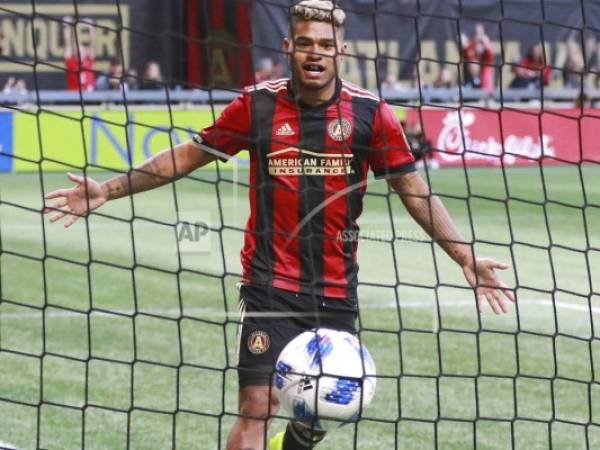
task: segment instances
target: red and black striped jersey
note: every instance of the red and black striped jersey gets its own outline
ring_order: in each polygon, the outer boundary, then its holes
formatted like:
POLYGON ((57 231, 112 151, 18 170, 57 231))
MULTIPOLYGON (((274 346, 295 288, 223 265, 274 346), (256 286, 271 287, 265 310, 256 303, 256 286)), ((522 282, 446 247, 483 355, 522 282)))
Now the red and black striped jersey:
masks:
POLYGON ((243 269, 243 281, 248 284, 267 285, 287 290, 331 297, 352 297, 356 295, 358 267, 357 258, 358 219, 362 211, 369 168, 379 178, 414 171, 414 160, 397 117, 386 103, 371 93, 345 81, 338 80, 334 97, 327 103, 313 107, 304 104, 294 96, 289 79, 281 79, 249 87, 224 110, 213 126, 203 130, 199 136, 203 143, 231 156, 243 149, 250 151, 250 216, 246 227, 244 244, 241 254, 243 269))

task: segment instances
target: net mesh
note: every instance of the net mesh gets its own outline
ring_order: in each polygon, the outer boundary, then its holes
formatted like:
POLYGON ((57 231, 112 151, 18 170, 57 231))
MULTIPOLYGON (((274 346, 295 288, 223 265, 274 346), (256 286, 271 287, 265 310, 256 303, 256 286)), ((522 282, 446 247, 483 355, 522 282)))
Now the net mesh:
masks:
MULTIPOLYGON (((434 141, 421 172, 446 205, 475 251, 510 263, 512 268, 503 276, 520 299, 508 315, 477 314, 472 293, 457 267, 413 222, 384 182, 369 184, 360 241, 360 337, 372 353, 378 368, 378 389, 372 405, 358 422, 331 434, 322 448, 340 449, 355 448, 598 448, 600 440, 597 418, 598 292, 600 201, 598 157, 589 137, 597 119, 590 108, 558 112, 545 108, 545 88, 518 94, 538 101, 532 104, 506 104, 508 77, 520 63, 511 60, 513 45, 502 36, 518 26, 544 43, 555 28, 565 28, 584 51, 590 36, 596 36, 594 2, 571 2, 581 19, 575 27, 545 16, 554 2, 530 2, 541 14, 533 21, 516 17, 526 6, 505 0, 492 5, 500 11, 495 19, 479 18, 459 0, 456 17, 436 13, 430 2, 408 2, 403 13, 388 11, 388 2, 372 2, 368 14, 374 47, 355 41, 343 70, 367 86, 398 64, 415 76, 415 100, 390 101, 408 119, 427 127, 438 113, 456 123, 447 130, 463 153, 434 141), (426 81, 446 67, 460 80, 465 75, 462 55, 436 57, 421 30, 449 23, 458 49, 462 32, 481 20, 496 31, 499 55, 492 67, 500 86, 495 104, 467 103, 472 90, 436 91, 425 88, 426 81), (388 18, 416 32, 416 57, 389 56, 390 39, 380 36, 378 21, 388 18), (499 152, 490 154, 479 140, 473 119, 488 115, 499 135, 499 152), (552 129, 571 130, 573 154, 548 153, 543 138, 552 129), (523 154, 526 142, 510 140, 510 121, 533 125, 539 153, 523 154), (511 168, 517 158, 527 167, 511 168), (454 167, 435 170, 436 162, 454 167)), ((40 54, 44 38, 35 23, 84 28, 90 5, 68 3, 78 25, 69 24, 44 3, 0 4, 5 43, 0 63, 31 75, 29 95, 5 96, 0 111, 1 148, 0 173, 0 448, 74 449, 79 448, 225 448, 226 436, 237 414, 236 334, 238 319, 236 282, 240 275, 239 252, 248 211, 247 158, 213 165, 165 187, 108 204, 68 230, 43 220, 44 194, 65 185, 64 171, 82 172, 102 181, 160 149, 175 145, 214 121, 221 109, 220 90, 204 89, 209 105, 190 109, 165 83, 152 100, 165 103, 154 109, 141 106, 134 91, 117 90, 112 100, 123 107, 100 107, 78 90, 74 104, 64 107, 48 102, 43 86, 47 68, 65 71, 62 63, 40 54), (14 43, 6 38, 20 22, 33 36, 29 60, 13 57, 14 43)), ((97 21, 96 31, 116 36, 121 57, 129 51, 125 42, 156 38, 125 23, 133 5, 118 1, 103 6, 117 20, 109 26, 97 21)), ((594 56, 585 52, 580 79, 596 76, 590 65, 594 56)), ((279 9, 289 3, 260 1, 254 7, 279 9)), ((219 42, 219 37, 191 37, 197 45, 219 42)), ((257 46, 269 54, 281 55, 272 44, 257 46)), ((276 419, 271 429, 283 429, 284 419, 276 419)), ((564 70, 553 63, 551 73, 564 70)))

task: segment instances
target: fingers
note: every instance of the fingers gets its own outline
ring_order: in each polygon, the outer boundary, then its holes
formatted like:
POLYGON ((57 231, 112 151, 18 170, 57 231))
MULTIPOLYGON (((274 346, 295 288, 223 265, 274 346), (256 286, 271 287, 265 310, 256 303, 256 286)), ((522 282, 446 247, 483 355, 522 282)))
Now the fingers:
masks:
POLYGON ((498 276, 494 276, 492 280, 488 283, 480 283, 480 287, 488 289, 493 289, 499 295, 499 291, 501 291, 507 299, 514 303, 516 300, 514 293, 498 276))
MULTIPOLYGON (((65 197, 68 193, 72 191, 72 188, 68 188, 66 189, 59 189, 45 195, 45 199, 51 199, 59 197, 65 197)), ((80 176, 75 175, 69 172, 68 171, 67 175, 70 180, 76 183, 81 184, 85 183, 85 178, 80 176)))
POLYGON ((485 293, 485 298, 487 299, 488 303, 493 311, 497 315, 502 313, 502 309, 501 308, 496 302, 496 300, 493 295, 491 291, 489 291, 485 293))
POLYGON ((68 214, 73 214, 71 209, 68 205, 66 199, 63 199, 58 202, 48 207, 44 208, 43 213, 46 214, 53 212, 56 212, 56 214, 52 215, 49 220, 52 224, 53 223, 60 220, 68 214))
POLYGON ((477 295, 477 302, 476 302, 478 313, 480 313, 480 315, 483 311, 483 304, 485 296, 483 295, 477 295))
POLYGON ((502 291, 504 294, 511 302, 516 303, 516 298, 513 291, 507 288, 508 289, 502 289, 502 291))
POLYGON ((509 310, 499 290, 491 290, 491 295, 495 301, 496 305, 498 305, 503 313, 505 314, 509 312, 509 310))
POLYGON ((516 299, 513 291, 509 289, 507 285, 501 280, 498 280, 498 285, 500 289, 507 299, 508 298, 511 302, 515 303, 516 299))
POLYGON ((53 212, 56 212, 56 214, 52 215, 49 220, 52 224, 53 223, 62 219, 68 215, 72 216, 64 223, 65 228, 69 227, 78 220, 81 216, 74 213, 69 206, 67 200, 64 198, 54 204, 43 209, 43 213, 46 214, 53 212))
POLYGON ((505 270, 511 267, 509 266, 511 265, 502 262, 491 259, 486 259, 487 266, 490 268, 494 269, 505 270))
POLYGON ((70 189, 59 189, 45 195, 45 199, 51 199, 65 196, 69 193, 70 189))
MULTIPOLYGON (((475 275, 477 284, 476 289, 478 301, 478 311, 482 311, 481 301, 485 297, 494 313, 499 314, 508 313, 509 310, 505 301, 504 297, 514 303, 516 300, 514 293, 508 287, 494 272, 495 269, 504 270, 511 268, 509 264, 504 263, 488 258, 481 258, 476 261, 476 271, 475 275)), ((467 277, 470 275, 467 272, 467 277)))
POLYGON ((83 184, 85 182, 85 178, 81 176, 76 175, 69 172, 68 171, 67 175, 70 180, 79 184, 83 184))
POLYGON ((62 219, 69 214, 69 217, 64 224, 64 227, 67 228, 74 224, 81 216, 74 213, 73 214, 72 210, 67 206, 56 214, 50 217, 49 221, 52 223, 56 222, 62 219))
POLYGON ((66 215, 71 213, 71 211, 69 207, 67 207, 62 211, 61 211, 54 215, 50 217, 50 222, 53 223, 61 219, 66 216, 66 215))
POLYGON ((60 209, 66 206, 68 202, 65 198, 61 199, 61 200, 50 206, 45 207, 42 211, 43 214, 47 214, 53 211, 59 210, 60 209))
POLYGON ((484 310, 483 305, 484 298, 486 300, 492 310, 497 315, 509 313, 509 309, 502 294, 506 295, 509 300, 515 298, 502 282, 502 288, 495 286, 480 286, 476 289, 477 309, 479 314, 483 313, 484 310), (510 295, 510 296, 505 293, 506 290, 510 295))
POLYGON ((73 214, 72 214, 70 218, 65 222, 64 227, 65 228, 67 228, 74 224, 81 216, 73 214))
POLYGON ((488 288, 479 290, 477 297, 477 304, 478 312, 482 314, 483 308, 483 299, 486 299, 492 310, 496 315, 505 314, 509 312, 509 309, 504 300, 499 289, 490 289, 488 288))

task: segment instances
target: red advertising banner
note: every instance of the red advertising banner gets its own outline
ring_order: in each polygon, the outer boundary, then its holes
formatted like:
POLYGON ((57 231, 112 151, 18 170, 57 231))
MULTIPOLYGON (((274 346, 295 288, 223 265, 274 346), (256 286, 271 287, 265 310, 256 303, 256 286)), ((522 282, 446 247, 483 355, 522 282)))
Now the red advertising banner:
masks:
POLYGON ((540 111, 539 109, 514 109, 492 110, 468 108, 434 108, 428 109, 407 111, 407 126, 420 122, 424 133, 434 148, 431 158, 436 160, 440 167, 473 166, 528 165, 541 163, 546 164, 557 164, 589 162, 600 163, 600 145, 598 137, 600 133, 600 111, 595 109, 557 109, 540 111))

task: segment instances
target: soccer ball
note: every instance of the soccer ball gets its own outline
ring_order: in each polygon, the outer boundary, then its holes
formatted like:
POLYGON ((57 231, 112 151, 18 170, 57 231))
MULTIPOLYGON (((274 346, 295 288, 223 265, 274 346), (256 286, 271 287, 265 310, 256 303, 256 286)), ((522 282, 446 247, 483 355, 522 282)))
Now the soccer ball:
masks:
POLYGON ((283 407, 294 419, 315 427, 320 427, 320 420, 327 419, 343 422, 354 421, 371 402, 376 388, 376 370, 374 362, 366 347, 361 345, 358 339, 350 333, 322 328, 315 330, 304 332, 288 343, 279 356, 274 376, 274 388, 283 407))

